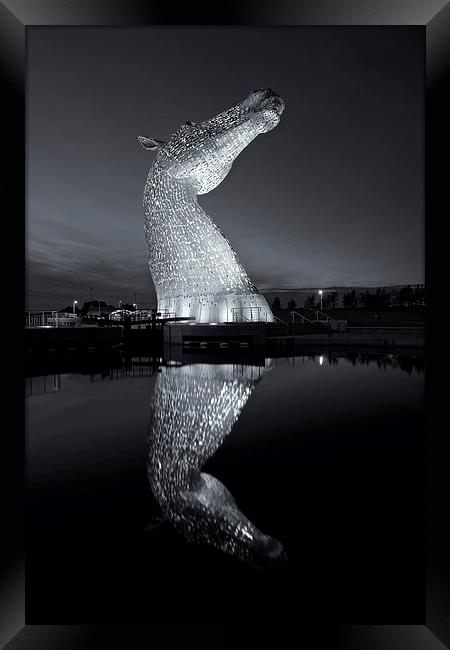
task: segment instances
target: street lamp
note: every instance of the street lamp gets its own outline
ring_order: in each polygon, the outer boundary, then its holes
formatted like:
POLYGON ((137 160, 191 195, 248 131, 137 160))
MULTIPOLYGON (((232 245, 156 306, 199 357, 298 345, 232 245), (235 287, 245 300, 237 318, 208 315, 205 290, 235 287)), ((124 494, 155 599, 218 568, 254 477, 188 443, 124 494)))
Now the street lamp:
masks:
POLYGON ((78 303, 77 299, 76 301, 75 299, 73 302, 73 314, 77 313, 76 312, 76 306, 78 303))
POLYGON ((321 290, 318 291, 320 298, 320 308, 322 312, 322 301, 323 291, 321 290))

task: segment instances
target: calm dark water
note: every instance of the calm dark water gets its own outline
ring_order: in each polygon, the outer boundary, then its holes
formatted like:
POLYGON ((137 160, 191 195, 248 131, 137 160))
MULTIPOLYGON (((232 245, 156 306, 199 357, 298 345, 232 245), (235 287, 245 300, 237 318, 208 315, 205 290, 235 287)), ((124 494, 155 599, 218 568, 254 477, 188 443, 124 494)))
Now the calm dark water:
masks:
POLYGON ((362 620, 398 621, 400 616, 422 616, 424 583, 424 364, 421 355, 393 355, 335 352, 291 358, 209 362, 200 357, 169 364, 147 359, 93 363, 74 372, 67 368, 27 377, 27 622, 87 623, 218 620, 299 615, 347 623, 362 620))

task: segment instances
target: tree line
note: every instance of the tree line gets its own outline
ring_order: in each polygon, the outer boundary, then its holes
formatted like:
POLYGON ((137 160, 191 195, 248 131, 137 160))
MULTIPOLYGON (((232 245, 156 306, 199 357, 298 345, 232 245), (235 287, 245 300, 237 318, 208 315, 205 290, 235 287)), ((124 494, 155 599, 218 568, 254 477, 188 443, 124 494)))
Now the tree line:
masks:
MULTIPOLYGON (((390 291, 384 287, 380 287, 373 291, 366 290, 362 292, 358 292, 354 289, 345 293, 341 298, 337 291, 324 292, 322 296, 322 310, 329 310, 341 307, 348 309, 360 308, 381 310, 396 306, 404 306, 408 307, 425 305, 425 285, 409 285, 399 289, 398 291, 390 291)), ((321 304, 320 297, 315 293, 311 293, 306 297, 303 308, 312 310, 319 309, 321 304)), ((275 297, 272 303, 272 310, 278 311, 284 308, 279 297, 275 297)), ((292 310, 296 309, 298 305, 294 299, 290 298, 287 303, 287 308, 292 310)))

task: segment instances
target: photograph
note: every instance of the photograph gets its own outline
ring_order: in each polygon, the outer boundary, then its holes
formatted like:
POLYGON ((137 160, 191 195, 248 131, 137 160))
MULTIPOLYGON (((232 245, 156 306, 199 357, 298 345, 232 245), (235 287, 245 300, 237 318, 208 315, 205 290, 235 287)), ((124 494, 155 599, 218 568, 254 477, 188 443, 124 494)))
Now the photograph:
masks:
POLYGON ((232 3, 216 12, 195 4, 178 8, 144 1, 94 0, 88 4, 0 0, 0 66, 4 104, 4 205, 11 206, 6 250, 19 269, 9 265, 5 275, 16 283, 8 319, 21 340, 7 342, 8 389, 18 385, 19 403, 2 437, 2 507, 6 550, 0 572, 0 647, 6 650, 124 650, 154 648, 290 647, 293 641, 309 650, 444 650, 450 644, 445 487, 448 463, 443 426, 446 405, 442 334, 447 326, 444 283, 445 239, 438 231, 448 212, 446 143, 449 2, 325 3, 232 3))
POLYGON ((424 444, 424 135, 423 34, 421 28, 161 27, 147 28, 34 28, 27 43, 26 383, 27 447, 27 614, 31 622, 57 620, 192 620, 199 608, 214 622, 230 610, 245 620, 261 612, 290 614, 299 607, 312 618, 319 610, 331 619, 398 620, 420 615, 423 605, 420 557, 425 544, 420 525, 424 444))

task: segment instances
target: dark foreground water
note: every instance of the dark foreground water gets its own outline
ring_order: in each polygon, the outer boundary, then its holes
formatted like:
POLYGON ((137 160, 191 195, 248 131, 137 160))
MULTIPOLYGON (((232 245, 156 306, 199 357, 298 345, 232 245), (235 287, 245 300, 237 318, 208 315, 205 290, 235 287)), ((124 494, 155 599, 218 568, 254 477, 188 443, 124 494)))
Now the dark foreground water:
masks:
POLYGON ((424 364, 421 356, 334 352, 283 359, 205 360, 200 357, 169 364, 147 358, 90 362, 77 372, 59 372, 58 367, 27 378, 27 623, 193 622, 286 617, 325 618, 335 622, 417 620, 424 612, 424 364))

